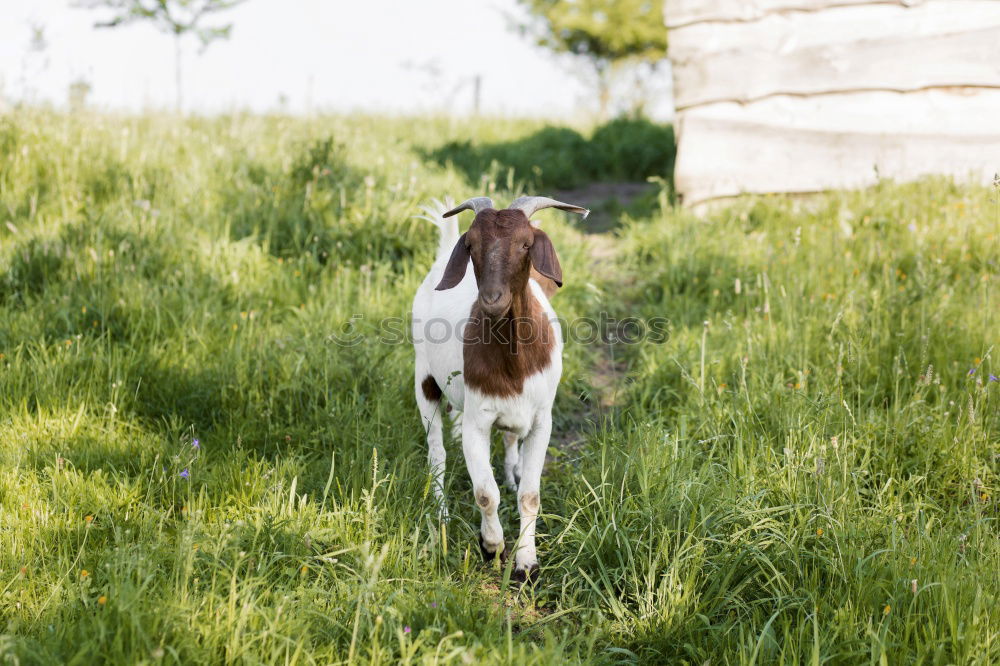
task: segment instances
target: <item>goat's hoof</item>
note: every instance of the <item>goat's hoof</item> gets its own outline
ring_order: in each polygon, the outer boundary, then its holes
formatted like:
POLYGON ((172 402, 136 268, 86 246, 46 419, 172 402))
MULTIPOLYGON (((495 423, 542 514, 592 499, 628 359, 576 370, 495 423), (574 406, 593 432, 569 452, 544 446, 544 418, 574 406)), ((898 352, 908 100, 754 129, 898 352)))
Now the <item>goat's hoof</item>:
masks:
POLYGON ((509 555, 509 552, 506 546, 494 552, 488 550, 481 533, 479 536, 479 546, 484 562, 491 563, 499 558, 501 565, 505 564, 509 555))
POLYGON ((539 578, 539 567, 537 563, 534 563, 524 568, 515 568, 511 576, 511 581, 521 584, 533 584, 537 582, 539 578))

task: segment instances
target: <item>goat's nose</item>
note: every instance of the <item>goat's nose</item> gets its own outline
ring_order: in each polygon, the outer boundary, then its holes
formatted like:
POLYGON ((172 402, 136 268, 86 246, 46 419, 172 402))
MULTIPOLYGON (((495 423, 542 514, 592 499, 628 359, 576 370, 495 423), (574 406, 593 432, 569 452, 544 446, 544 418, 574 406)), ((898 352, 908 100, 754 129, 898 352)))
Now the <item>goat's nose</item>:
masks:
POLYGON ((502 295, 502 291, 498 289, 496 290, 491 290, 482 292, 481 297, 484 304, 491 305, 499 301, 502 295))

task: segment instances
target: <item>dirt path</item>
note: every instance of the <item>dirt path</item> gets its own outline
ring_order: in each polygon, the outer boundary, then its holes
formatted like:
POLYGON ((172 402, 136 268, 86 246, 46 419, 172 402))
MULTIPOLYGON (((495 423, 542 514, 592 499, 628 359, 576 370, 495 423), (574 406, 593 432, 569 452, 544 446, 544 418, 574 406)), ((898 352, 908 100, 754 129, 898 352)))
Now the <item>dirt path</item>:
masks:
MULTIPOLYGON (((569 427, 553 434, 553 444, 563 453, 574 457, 580 453, 586 441, 586 434, 590 429, 592 423, 599 423, 619 405, 627 366, 620 354, 616 353, 615 345, 604 341, 599 341, 590 347, 593 359, 585 377, 589 390, 580 400, 569 427)), ((595 277, 598 284, 611 285, 616 284, 615 261, 618 250, 617 239, 609 232, 588 233, 585 239, 589 260, 589 274, 595 277)), ((566 200, 588 205, 585 196, 566 200)))
MULTIPOLYGON (((586 235, 590 274, 596 276, 600 282, 613 285, 619 281, 614 268, 619 243, 611 231, 618 223, 621 212, 639 198, 658 189, 655 184, 644 182, 620 182, 616 183, 593 183, 578 189, 560 191, 555 194, 556 198, 589 208, 592 212, 580 228, 586 235)), ((618 404, 626 367, 623 360, 615 355, 614 345, 602 341, 595 346, 598 355, 590 371, 589 380, 592 391, 590 405, 593 418, 601 416, 602 412, 614 407, 618 404)))
MULTIPOLYGON (((598 354, 597 358, 591 369, 590 382, 593 389, 596 406, 605 409, 612 408, 618 404, 619 394, 626 366, 620 355, 616 356, 614 343, 600 342, 594 347, 598 354)), ((590 256, 591 273, 605 279, 613 285, 616 281, 614 266, 618 248, 616 238, 609 233, 592 234, 588 239, 588 252, 590 256)))
POLYGON ((586 207, 592 211, 587 219, 577 226, 586 234, 605 234, 617 226, 621 212, 640 198, 657 190, 656 184, 644 182, 618 182, 616 183, 592 183, 581 188, 557 191, 553 195, 556 199, 586 207))

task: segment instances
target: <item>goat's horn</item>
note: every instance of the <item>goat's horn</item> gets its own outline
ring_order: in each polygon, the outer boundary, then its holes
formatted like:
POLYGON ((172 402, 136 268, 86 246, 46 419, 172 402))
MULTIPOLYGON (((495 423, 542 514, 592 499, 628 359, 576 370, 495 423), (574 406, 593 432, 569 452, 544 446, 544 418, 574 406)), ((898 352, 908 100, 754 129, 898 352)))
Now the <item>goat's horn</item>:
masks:
POLYGON ((444 213, 443 217, 447 218, 465 210, 472 210, 477 214, 483 210, 489 208, 495 208, 492 200, 488 197, 475 197, 467 200, 458 206, 444 213))
POLYGON ((535 196, 524 196, 516 199, 510 204, 509 209, 514 209, 521 210, 529 219, 536 211, 547 208, 554 207, 566 211, 581 214, 585 219, 589 214, 589 210, 581 207, 561 202, 547 197, 535 196))

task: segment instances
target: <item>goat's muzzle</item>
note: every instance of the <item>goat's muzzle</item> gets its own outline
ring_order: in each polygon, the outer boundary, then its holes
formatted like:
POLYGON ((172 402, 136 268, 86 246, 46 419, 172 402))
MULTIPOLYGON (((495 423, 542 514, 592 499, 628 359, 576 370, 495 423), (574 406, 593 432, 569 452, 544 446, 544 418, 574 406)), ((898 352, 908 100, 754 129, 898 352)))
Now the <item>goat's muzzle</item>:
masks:
POLYGON ((508 290, 495 289, 481 291, 478 298, 480 307, 485 315, 490 318, 498 318, 507 314, 511 306, 512 297, 508 290))

